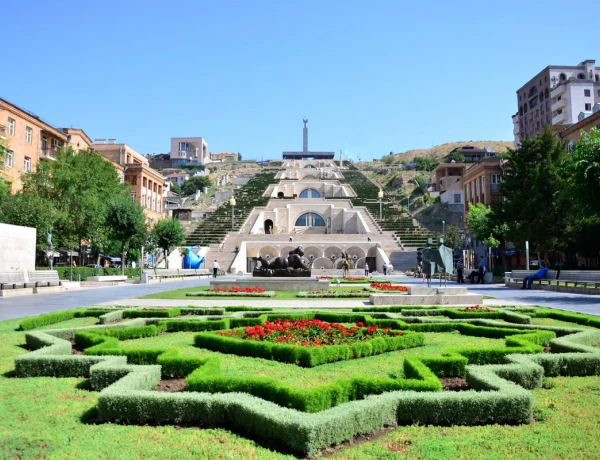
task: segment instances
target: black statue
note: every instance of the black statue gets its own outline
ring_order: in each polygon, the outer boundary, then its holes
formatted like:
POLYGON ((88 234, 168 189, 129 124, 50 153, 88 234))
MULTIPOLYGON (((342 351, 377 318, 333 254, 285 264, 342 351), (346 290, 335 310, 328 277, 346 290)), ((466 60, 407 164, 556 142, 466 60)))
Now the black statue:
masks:
POLYGON ((428 288, 431 284, 431 279, 435 273, 439 273, 440 288, 442 284, 442 275, 444 279, 444 287, 446 284, 446 273, 452 273, 453 261, 451 248, 445 247, 443 243, 444 241, 442 237, 438 240, 440 244, 438 248, 434 249, 429 247, 431 243, 428 239, 428 247, 422 250, 423 264, 423 273, 426 274, 428 288))
POLYGON ((292 251, 290 251, 288 257, 278 257, 272 260, 269 260, 261 256, 257 259, 261 266, 253 271, 253 276, 258 277, 311 277, 311 269, 305 264, 302 259, 304 252, 301 245, 292 251))

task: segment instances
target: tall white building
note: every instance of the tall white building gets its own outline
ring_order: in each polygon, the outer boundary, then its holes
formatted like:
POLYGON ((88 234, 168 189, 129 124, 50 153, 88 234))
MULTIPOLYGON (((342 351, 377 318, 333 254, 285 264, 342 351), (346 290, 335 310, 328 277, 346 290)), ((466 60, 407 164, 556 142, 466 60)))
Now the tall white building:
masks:
POLYGON ((171 145, 170 156, 172 167, 177 167, 187 163, 198 163, 203 165, 211 162, 207 142, 201 137, 182 137, 180 138, 171 138, 171 145))
POLYGON ((524 136, 537 137, 547 125, 558 131, 571 125, 591 114, 595 104, 600 102, 600 68, 595 67, 595 60, 586 60, 575 66, 548 66, 530 80, 517 91, 518 109, 513 118, 515 142, 519 143, 524 136))

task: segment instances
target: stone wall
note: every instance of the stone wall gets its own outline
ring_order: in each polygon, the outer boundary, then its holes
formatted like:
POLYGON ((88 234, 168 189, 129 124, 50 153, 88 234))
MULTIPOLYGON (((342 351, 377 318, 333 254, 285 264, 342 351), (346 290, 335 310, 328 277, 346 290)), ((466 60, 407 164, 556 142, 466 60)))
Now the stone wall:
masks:
POLYGON ((0 272, 21 271, 21 272, 34 271, 35 267, 36 243, 36 229, 34 228, 10 225, 6 224, 0 224, 0 272))

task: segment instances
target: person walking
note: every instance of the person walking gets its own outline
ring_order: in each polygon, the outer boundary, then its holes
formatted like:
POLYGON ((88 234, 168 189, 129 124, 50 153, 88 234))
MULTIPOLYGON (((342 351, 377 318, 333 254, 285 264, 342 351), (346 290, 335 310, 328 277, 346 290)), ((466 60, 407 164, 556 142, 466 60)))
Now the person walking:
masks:
POLYGON ((387 265, 385 262, 382 266, 384 276, 388 275, 387 274, 387 265))
POLYGON ((523 286, 519 289, 531 289, 533 280, 538 280, 542 279, 547 275, 548 269, 545 262, 541 260, 540 264, 541 268, 534 274, 529 276, 524 277, 523 282, 523 286), (527 283, 527 288, 526 286, 527 283))
POLYGON ((365 276, 368 277, 369 277, 369 267, 367 263, 365 263, 365 276))
POLYGON ((220 267, 219 268, 219 264, 216 259, 215 259, 213 263, 213 278, 217 278, 217 274, 220 267))
POLYGON ((463 259, 459 258, 457 262, 456 268, 457 272, 457 283, 460 284, 464 284, 465 283, 463 274, 464 270, 464 266, 463 259))

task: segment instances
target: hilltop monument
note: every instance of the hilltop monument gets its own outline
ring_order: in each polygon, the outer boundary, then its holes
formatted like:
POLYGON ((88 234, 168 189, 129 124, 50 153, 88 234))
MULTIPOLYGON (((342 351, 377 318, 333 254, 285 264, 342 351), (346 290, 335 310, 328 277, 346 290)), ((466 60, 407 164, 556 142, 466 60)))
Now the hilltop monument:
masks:
POLYGON ((303 128, 303 150, 300 152, 283 152, 283 160, 333 160, 336 152, 312 152, 308 150, 308 130, 307 126, 308 120, 307 118, 303 118, 304 127, 303 128))

